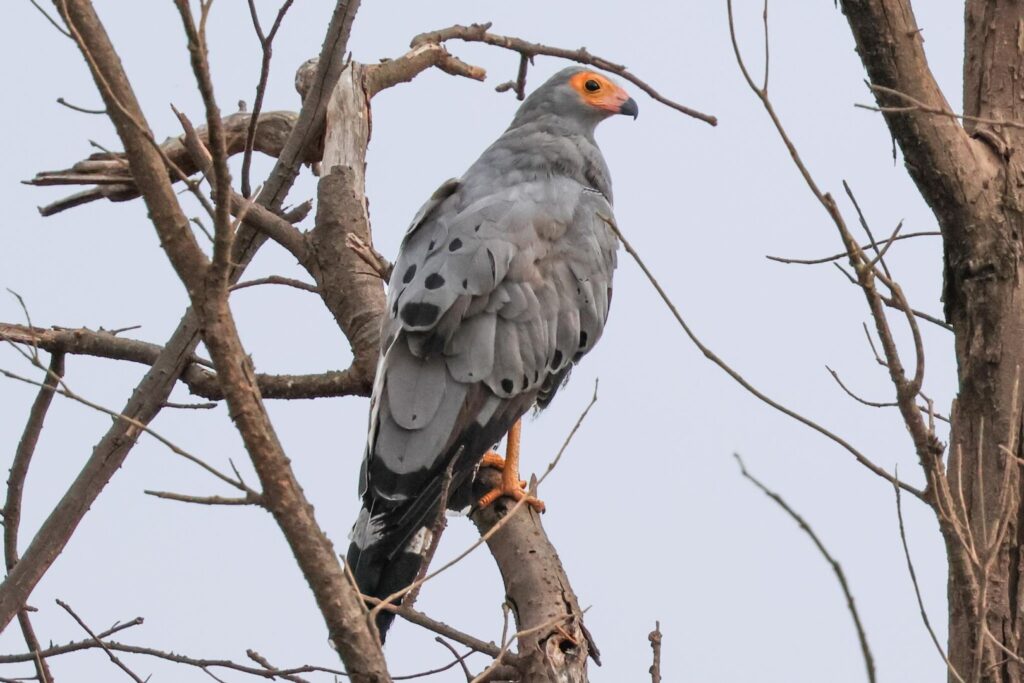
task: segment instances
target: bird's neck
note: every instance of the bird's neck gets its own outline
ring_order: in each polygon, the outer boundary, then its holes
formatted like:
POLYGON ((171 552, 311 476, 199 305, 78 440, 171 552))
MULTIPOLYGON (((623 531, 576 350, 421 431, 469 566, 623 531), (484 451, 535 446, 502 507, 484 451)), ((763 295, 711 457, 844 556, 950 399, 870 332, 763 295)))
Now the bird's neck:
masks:
POLYGON ((509 181, 557 175, 571 178, 602 193, 611 201, 611 182, 607 166, 593 136, 593 128, 560 119, 550 121, 542 118, 518 125, 514 123, 484 154, 475 166, 487 168, 489 175, 509 181))

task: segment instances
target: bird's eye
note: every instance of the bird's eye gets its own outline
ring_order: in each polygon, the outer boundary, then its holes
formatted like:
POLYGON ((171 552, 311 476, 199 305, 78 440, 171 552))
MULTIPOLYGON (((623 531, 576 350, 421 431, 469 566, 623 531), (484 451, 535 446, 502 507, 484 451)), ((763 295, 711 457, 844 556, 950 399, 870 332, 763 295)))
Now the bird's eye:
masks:
POLYGON ((590 79, 585 82, 584 86, 587 91, 591 92, 595 92, 600 90, 601 86, 599 82, 593 79, 590 79))

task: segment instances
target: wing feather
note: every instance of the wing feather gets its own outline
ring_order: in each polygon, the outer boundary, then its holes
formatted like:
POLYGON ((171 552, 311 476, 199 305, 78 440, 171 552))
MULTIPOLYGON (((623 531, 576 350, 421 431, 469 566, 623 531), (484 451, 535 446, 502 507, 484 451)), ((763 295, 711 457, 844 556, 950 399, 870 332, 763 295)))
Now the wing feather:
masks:
POLYGON ((384 350, 371 408, 371 423, 364 467, 366 495, 386 506, 381 519, 391 528, 401 527, 403 538, 413 531, 410 520, 436 506, 419 499, 426 494, 437 496, 448 463, 455 461, 454 483, 461 486, 469 479, 482 453, 540 396, 547 403, 572 365, 598 340, 606 320, 616 245, 614 236, 596 214, 612 215, 608 201, 567 178, 546 178, 520 183, 470 201, 456 181, 441 187, 422 210, 407 234, 390 283, 388 316, 383 325, 384 350))

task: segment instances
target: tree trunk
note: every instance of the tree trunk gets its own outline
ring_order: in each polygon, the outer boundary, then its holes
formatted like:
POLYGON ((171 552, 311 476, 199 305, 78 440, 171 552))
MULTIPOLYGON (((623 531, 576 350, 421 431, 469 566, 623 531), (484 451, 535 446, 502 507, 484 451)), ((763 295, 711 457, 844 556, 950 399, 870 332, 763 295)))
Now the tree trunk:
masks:
MULTIPOLYGON (((946 311, 955 330, 959 393, 953 407, 950 447, 953 483, 963 487, 966 507, 975 539, 988 538, 993 545, 989 567, 975 571, 978 596, 972 596, 972 581, 951 568, 949 579, 949 657, 964 677, 971 671, 971 680, 1022 681, 1020 664, 1009 658, 993 640, 1020 655, 1022 616, 1018 586, 1022 557, 1021 516, 1018 465, 1006 456, 1021 457, 1019 381, 1024 358, 1024 275, 1021 258, 1024 200, 1021 152, 1024 130, 969 119, 964 122, 967 133, 991 147, 994 173, 985 189, 989 195, 982 211, 965 210, 961 221, 946 229, 946 311), (1005 541, 995 538, 1002 517, 1006 522, 1005 541)), ((1024 60, 1024 6, 992 0, 968 0, 965 13, 964 115, 993 120, 1024 120, 1024 94, 1019 79, 1024 60)))
POLYGON ((1018 584, 1024 544, 1019 469, 1021 453, 1020 371, 1024 361, 1024 273, 1021 260, 1021 241, 1024 230, 1024 174, 1018 149, 1024 142, 1024 129, 998 124, 1000 120, 1024 121, 1024 92, 1019 81, 1024 60, 1024 4, 1002 0, 967 0, 965 13, 964 126, 944 113, 951 110, 929 69, 909 0, 843 0, 842 4, 885 121, 902 150, 907 169, 936 216, 943 235, 945 256, 944 299, 947 318, 954 326, 959 388, 951 413, 952 422, 946 474, 954 503, 941 504, 935 488, 946 482, 929 480, 929 499, 939 519, 948 555, 949 642, 950 680, 1016 682, 1024 680, 1020 661, 1022 617, 1018 584))

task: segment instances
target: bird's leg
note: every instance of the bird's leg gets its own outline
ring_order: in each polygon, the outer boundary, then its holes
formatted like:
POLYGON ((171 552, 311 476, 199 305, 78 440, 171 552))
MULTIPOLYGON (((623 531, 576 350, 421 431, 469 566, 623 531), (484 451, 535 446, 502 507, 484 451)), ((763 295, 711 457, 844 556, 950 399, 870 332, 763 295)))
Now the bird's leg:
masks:
POLYGON ((526 482, 519 479, 519 462, 521 423, 521 419, 516 421, 507 434, 507 443, 506 456, 503 460, 500 455, 492 451, 484 455, 481 466, 490 466, 501 470, 501 484, 483 496, 478 502, 478 507, 482 508, 486 507, 502 496, 508 496, 517 501, 525 497, 527 503, 542 513, 545 508, 545 503, 525 492, 526 482))

